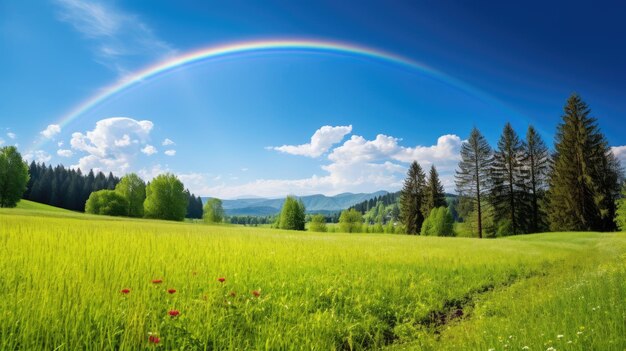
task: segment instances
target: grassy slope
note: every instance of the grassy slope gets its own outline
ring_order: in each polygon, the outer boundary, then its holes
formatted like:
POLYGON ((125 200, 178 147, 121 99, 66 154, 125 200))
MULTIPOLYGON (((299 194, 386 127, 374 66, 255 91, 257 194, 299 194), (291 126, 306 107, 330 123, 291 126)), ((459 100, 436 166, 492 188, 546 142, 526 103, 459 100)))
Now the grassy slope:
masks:
POLYGON ((622 350, 626 346, 624 320, 626 238, 625 234, 561 233, 492 240, 398 236, 297 233, 254 228, 222 227, 90 216, 2 209, 0 213, 0 267, 0 349, 42 349, 63 345, 67 349, 134 349, 146 346, 148 332, 158 333, 165 348, 268 349, 290 348, 299 349, 377 348, 392 344, 399 349, 495 349, 546 348, 622 350), (168 309, 180 309, 181 315, 174 319, 167 316, 168 309), (163 285, 151 284, 153 278, 163 278, 163 285), (121 288, 131 288, 129 296, 120 295, 121 288), (177 288, 175 295, 166 294, 165 288, 177 288), (252 289, 262 292, 258 299, 251 295, 252 289), (215 280, 221 276, 228 278, 223 285, 215 280))
POLYGON ((44 211, 62 213, 72 213, 72 211, 56 207, 27 200, 21 200, 17 205, 17 209, 25 210, 38 211, 44 211))

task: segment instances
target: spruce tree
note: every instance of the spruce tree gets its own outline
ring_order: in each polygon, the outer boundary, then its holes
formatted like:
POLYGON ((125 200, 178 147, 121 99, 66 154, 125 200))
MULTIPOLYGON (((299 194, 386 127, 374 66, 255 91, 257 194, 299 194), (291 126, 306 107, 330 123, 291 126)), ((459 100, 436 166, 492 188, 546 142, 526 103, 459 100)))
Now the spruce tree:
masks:
POLYGON ((430 169, 428 177, 426 182, 425 193, 425 197, 424 204, 422 208, 423 217, 427 219, 432 209, 440 207, 446 207, 447 203, 445 198, 445 194, 443 186, 440 181, 438 172, 433 164, 430 169))
POLYGON ((406 234, 419 234, 424 220, 424 216, 422 212, 422 207, 424 203, 425 181, 425 175, 420 165, 415 160, 410 167, 401 192, 400 209, 402 222, 406 229, 406 234))
POLYGON ((473 128, 468 140, 462 144, 461 151, 461 158, 456 175, 456 183, 457 191, 460 196, 467 197, 471 204, 476 208, 477 224, 477 230, 479 238, 482 238, 483 229, 482 222, 482 204, 483 198, 488 192, 489 178, 492 159, 492 150, 487 141, 477 128, 473 128))
POLYGON ((590 116, 590 109, 580 96, 573 94, 566 103, 563 116, 555 137, 555 150, 554 161, 549 180, 550 188, 547 194, 549 212, 550 228, 554 231, 606 231, 615 229, 615 202, 619 194, 619 186, 620 168, 619 163, 612 154, 606 139, 599 129, 596 119, 590 116))
POLYGON ((491 174, 490 199, 494 209, 496 223, 502 225, 507 221, 510 234, 517 234, 525 232, 526 224, 525 222, 527 211, 525 195, 526 191, 525 186, 526 173, 523 164, 523 145, 510 123, 507 123, 498 142, 498 146, 493 155, 493 161, 491 165, 491 174))
POLYGON ((523 164, 528 173, 527 178, 528 194, 530 205, 530 211, 529 232, 534 233, 547 229, 545 214, 539 206, 545 198, 545 192, 547 188, 547 178, 550 166, 550 157, 548 149, 544 142, 533 126, 529 126, 526 135, 526 140, 524 144, 524 157, 523 164))

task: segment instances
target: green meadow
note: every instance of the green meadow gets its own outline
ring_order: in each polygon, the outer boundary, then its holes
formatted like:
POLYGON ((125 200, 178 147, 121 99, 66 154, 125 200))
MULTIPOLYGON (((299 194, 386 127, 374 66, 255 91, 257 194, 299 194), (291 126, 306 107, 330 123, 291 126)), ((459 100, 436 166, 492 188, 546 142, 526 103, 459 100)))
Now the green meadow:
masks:
POLYGON ((22 201, 17 209, 0 209, 0 350, 120 350, 153 349, 204 350, 353 350, 370 349, 415 350, 626 350, 626 233, 552 233, 492 239, 425 237, 401 235, 292 232, 270 229, 92 216, 65 211, 52 211, 22 201))

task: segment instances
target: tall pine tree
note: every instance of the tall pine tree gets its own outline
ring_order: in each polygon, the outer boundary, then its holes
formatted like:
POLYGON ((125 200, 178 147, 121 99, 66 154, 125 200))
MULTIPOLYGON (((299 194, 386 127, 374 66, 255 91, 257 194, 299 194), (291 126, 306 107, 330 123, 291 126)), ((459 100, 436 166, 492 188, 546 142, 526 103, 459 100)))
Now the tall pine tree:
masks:
POLYGON ((428 177, 426 182, 425 193, 425 199, 422 208, 423 217, 427 219, 432 209, 447 206, 444 189, 440 181, 438 172, 433 164, 430 169, 428 177))
POLYGON ((476 208, 478 237, 482 238, 483 229, 482 222, 482 204, 483 198, 488 192, 490 170, 492 159, 492 150, 487 141, 477 128, 473 128, 468 140, 462 144, 461 151, 461 158, 456 175, 456 184, 458 195, 466 197, 476 208))
POLYGON ((589 107, 577 94, 573 94, 566 103, 563 116, 555 137, 555 150, 554 161, 549 180, 550 188, 547 194, 549 212, 550 228, 554 231, 604 231, 615 230, 615 202, 619 195, 620 164, 611 152, 606 139, 600 130, 595 118, 591 117, 589 107))
POLYGON ((498 146, 493 155, 493 161, 491 165, 491 184, 490 199, 495 211, 495 222, 501 224, 506 221, 511 234, 518 234, 526 232, 526 222, 527 214, 525 181, 527 173, 523 164, 523 145, 510 123, 507 123, 498 142, 498 146))
POLYGON ((526 135, 526 140, 524 144, 524 157, 523 164, 528 173, 527 180, 528 194, 530 206, 530 211, 529 232, 534 233, 547 229, 546 216, 540 205, 545 198, 545 192, 547 188, 547 178, 550 166, 550 155, 547 147, 533 126, 529 126, 526 135))
POLYGON ((424 216, 422 212, 422 207, 424 203, 425 195, 425 175, 420 165, 415 160, 410 167, 401 192, 400 207, 402 222, 406 228, 406 234, 419 234, 424 220, 424 216))

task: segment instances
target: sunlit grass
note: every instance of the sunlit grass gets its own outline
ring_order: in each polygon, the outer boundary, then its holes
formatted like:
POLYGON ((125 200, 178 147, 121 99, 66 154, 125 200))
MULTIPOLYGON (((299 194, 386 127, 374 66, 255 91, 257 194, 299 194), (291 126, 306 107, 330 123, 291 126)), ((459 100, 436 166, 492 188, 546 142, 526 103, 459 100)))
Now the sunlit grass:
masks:
POLYGON ((615 332, 624 331, 624 284, 625 235, 580 233, 534 235, 509 239, 486 240, 371 234, 326 234, 142 220, 130 220, 74 214, 46 214, 16 209, 0 211, 0 349, 140 349, 153 346, 168 349, 353 349, 376 348, 394 344, 413 349, 505 349, 500 339, 514 335, 506 348, 548 349, 548 341, 568 342, 573 349, 624 349, 615 332), (451 317, 442 317, 456 304, 464 310, 451 317), (158 345, 150 344, 150 336, 159 337, 158 345), (593 315, 591 308, 599 305, 602 311, 593 315), (176 318, 169 315, 171 309, 181 312, 176 318), (577 333, 584 326, 584 341, 577 333))

